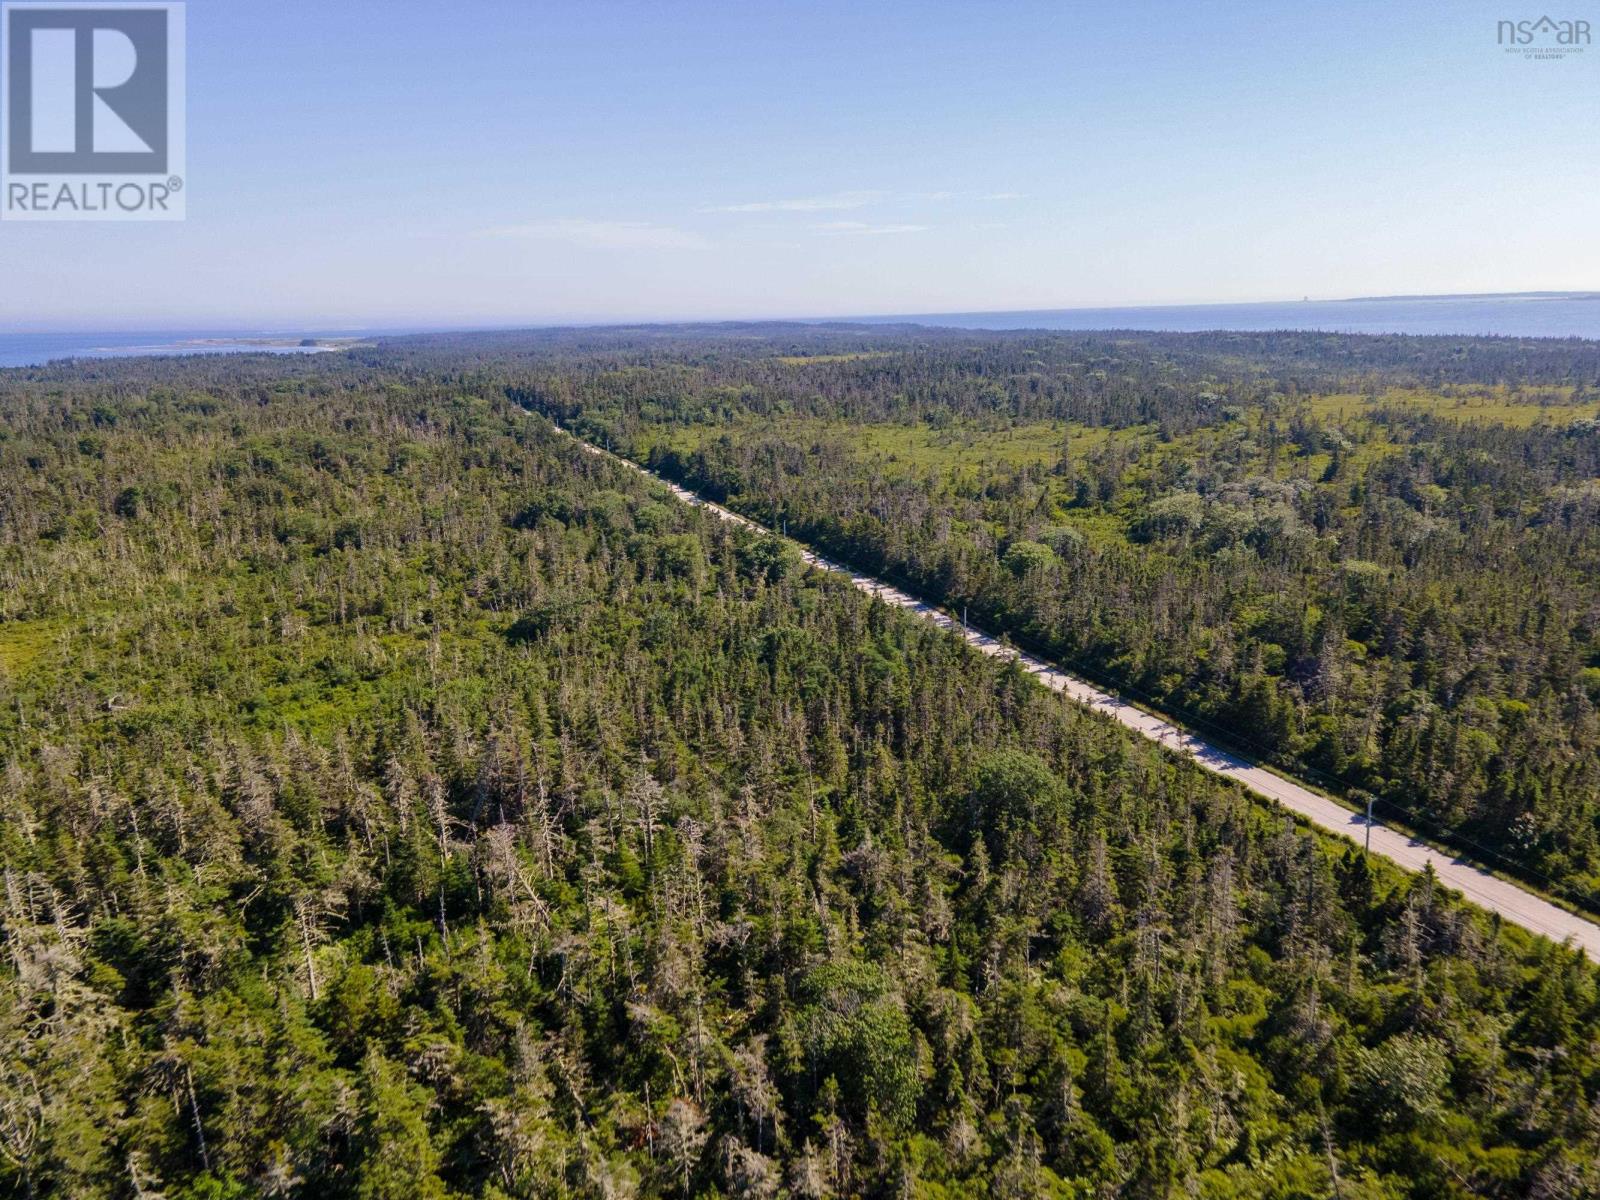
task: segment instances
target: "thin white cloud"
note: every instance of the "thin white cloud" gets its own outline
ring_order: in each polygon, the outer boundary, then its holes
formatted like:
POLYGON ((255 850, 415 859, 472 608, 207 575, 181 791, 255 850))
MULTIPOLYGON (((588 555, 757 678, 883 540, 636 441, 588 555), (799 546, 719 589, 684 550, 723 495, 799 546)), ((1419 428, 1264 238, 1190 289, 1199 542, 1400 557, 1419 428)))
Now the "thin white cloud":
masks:
POLYGON ((560 218, 495 228, 485 231, 486 236, 563 242, 580 247, 614 250, 668 249, 703 249, 711 244, 705 237, 695 232, 647 222, 560 218))
POLYGON ((890 193, 876 190, 854 190, 801 198, 751 202, 725 205, 705 206, 696 211, 703 212, 739 213, 788 211, 793 212, 808 212, 857 209, 887 199, 890 193))
POLYGON ((875 189, 862 189, 798 198, 703 206, 695 211, 702 213, 815 212, 852 210, 880 204, 923 202, 974 201, 1007 201, 1025 198, 1022 193, 1007 191, 985 193, 944 190, 900 193, 875 189))
POLYGON ((864 222, 843 220, 823 223, 811 227, 816 232, 828 235, 888 235, 913 233, 926 231, 930 226, 919 224, 873 224, 864 222))

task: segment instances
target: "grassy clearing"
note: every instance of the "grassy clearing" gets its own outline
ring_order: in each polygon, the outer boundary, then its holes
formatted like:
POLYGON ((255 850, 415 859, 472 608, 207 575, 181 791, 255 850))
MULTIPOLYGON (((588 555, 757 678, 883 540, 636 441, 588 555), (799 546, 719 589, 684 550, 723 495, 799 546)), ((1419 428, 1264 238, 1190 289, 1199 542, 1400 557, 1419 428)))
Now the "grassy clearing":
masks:
POLYGON ((24 673, 49 649, 62 630, 62 622, 52 619, 0 623, 0 669, 15 676, 24 673))
POLYGON ((790 366, 800 366, 816 364, 846 362, 888 357, 888 351, 863 351, 861 352, 808 355, 800 355, 778 356, 775 361, 790 366))
POLYGON ((1308 402, 1312 412, 1323 419, 1335 421, 1357 419, 1381 408, 1396 407, 1425 411, 1439 417, 1462 421, 1524 428, 1543 423, 1560 425, 1600 416, 1600 401, 1589 399, 1577 401, 1571 388, 1508 388, 1504 386, 1485 386, 1470 388, 1453 388, 1440 392, 1423 389, 1392 389, 1374 396, 1345 393, 1314 397, 1308 402))
POLYGON ((943 471, 985 465, 1010 467, 1055 464, 1068 438, 1074 455, 1115 438, 1149 434, 1147 427, 1116 431, 1053 421, 986 429, 972 424, 954 424, 938 428, 924 424, 862 424, 798 417, 758 420, 742 419, 724 424, 650 430, 646 449, 660 446, 688 453, 726 433, 738 440, 755 435, 775 436, 798 443, 832 440, 847 441, 856 457, 894 467, 943 471))

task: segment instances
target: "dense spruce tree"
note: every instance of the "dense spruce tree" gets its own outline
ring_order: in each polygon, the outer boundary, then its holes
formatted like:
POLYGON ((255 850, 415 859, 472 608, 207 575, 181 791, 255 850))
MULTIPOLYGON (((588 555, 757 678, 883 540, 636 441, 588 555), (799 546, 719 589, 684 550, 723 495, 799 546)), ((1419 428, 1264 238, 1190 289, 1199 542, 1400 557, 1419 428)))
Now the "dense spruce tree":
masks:
MULTIPOLYGON (((595 383, 555 334, 530 350, 408 344, 348 360, 93 364, 0 375, 0 1193, 21 1196, 1031 1197, 1582 1196, 1600 1191, 1596 975, 1579 953, 1537 941, 1292 821, 942 633, 798 562, 782 543, 719 523, 576 444, 505 396, 512 372, 540 372, 548 396, 595 383)), ((735 349, 711 338, 634 345, 656 372, 734 371, 735 349)), ((1305 677, 1339 693, 1352 657, 1288 603, 1262 619, 1305 628, 1305 677)), ((1075 540, 1043 533, 1005 585, 1043 599, 1075 540)), ((1345 567, 1344 642, 1391 619, 1366 570, 1345 567)), ((983 373, 984 354, 955 341, 902 378, 913 391, 983 373)), ((1441 717, 1405 727, 1439 761, 1467 734, 1441 717)), ((1448 673, 1451 609, 1444 601, 1405 638, 1433 638, 1448 673)), ((1556 594, 1524 609, 1528 628, 1561 629, 1556 594)), ((1521 719, 1537 730, 1559 702, 1533 694, 1521 719)), ((1260 639, 1237 652, 1246 664, 1269 657, 1260 639)), ((1541 658, 1548 679, 1574 664, 1541 658)))
MULTIPOLYGON (((1600 372, 1600 344, 1582 341, 1332 336, 1319 334, 1067 334, 863 330, 627 341, 620 335, 561 335, 520 359, 487 342, 513 397, 751 517, 901 584, 1268 759, 1357 797, 1375 796, 1385 812, 1591 909, 1600 908, 1600 428, 1592 391, 1600 372)), ((426 362, 447 349, 424 341, 426 362)))

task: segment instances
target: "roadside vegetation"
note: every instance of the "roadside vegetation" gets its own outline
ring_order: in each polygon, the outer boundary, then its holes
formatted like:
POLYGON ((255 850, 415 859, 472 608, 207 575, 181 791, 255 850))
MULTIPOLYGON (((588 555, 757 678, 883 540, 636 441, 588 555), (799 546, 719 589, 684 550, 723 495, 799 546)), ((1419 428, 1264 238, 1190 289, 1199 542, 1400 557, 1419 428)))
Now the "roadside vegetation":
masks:
POLYGON ((1600 357, 1592 343, 1343 338, 1331 346, 1323 335, 1038 335, 916 342, 894 355, 802 365, 758 355, 613 367, 517 391, 521 398, 749 516, 905 586, 1256 755, 1444 840, 1589 910, 1600 909, 1600 357))
MULTIPOLYGON (((126 363, 0 374, 0 1194, 24 1197, 1093 1197, 1576 1197, 1600 1191, 1600 1004, 1593 965, 1323 837, 926 625, 801 564, 786 543, 716 522, 622 467, 587 454, 522 408, 533 371, 600 388, 561 344, 511 353, 496 341, 396 346, 346 360, 126 363)), ((1075 547, 967 532, 1021 596, 1042 594, 1075 547)), ((1073 477, 1045 466, 951 518, 1005 528, 1027 485, 1053 496, 1073 477)), ((846 487, 869 460, 842 451, 819 481, 846 487)), ((1192 439, 1260 429, 1249 413, 1192 439)), ((1126 523, 1120 493, 1086 516, 1126 523)), ((1131 557, 1172 539, 1122 539, 1131 557)))

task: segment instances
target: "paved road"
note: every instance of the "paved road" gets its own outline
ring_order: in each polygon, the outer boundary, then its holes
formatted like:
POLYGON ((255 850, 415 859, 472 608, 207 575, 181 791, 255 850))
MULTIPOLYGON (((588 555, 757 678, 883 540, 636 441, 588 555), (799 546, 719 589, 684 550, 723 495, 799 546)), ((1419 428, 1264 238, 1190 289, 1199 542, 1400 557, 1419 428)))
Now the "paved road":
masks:
MULTIPOLYGON (((968 629, 941 611, 870 576, 861 574, 805 549, 803 559, 815 567, 849 576, 856 588, 959 634, 983 653, 1002 660, 1015 659, 1046 686, 1072 698, 1260 795, 1284 806, 1323 829, 1364 844, 1368 830, 1366 817, 1268 770, 1252 764, 1046 662, 1006 646, 990 636, 968 629)), ((1431 862, 1440 880, 1473 902, 1534 933, 1583 948, 1591 959, 1600 961, 1600 927, 1462 859, 1444 853, 1376 820, 1370 830, 1372 851, 1409 870, 1420 871, 1431 862)), ((666 486, 683 501, 706 510, 724 520, 764 532, 763 527, 650 472, 632 462, 580 441, 588 452, 607 457, 666 486)))

